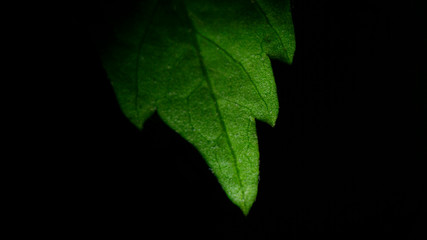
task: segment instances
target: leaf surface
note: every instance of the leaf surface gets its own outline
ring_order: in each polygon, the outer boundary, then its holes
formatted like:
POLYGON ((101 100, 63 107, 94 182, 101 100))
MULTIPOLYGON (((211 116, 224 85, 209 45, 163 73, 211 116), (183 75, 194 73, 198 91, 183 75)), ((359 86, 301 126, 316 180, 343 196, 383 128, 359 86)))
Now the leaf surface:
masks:
POLYGON ((255 123, 255 118, 264 121, 274 126, 278 113, 278 102, 270 58, 276 58, 290 64, 295 50, 295 42, 289 1, 277 0, 154 0, 150 1, 139 1, 125 18, 110 18, 114 28, 114 36, 102 53, 102 60, 122 110, 132 123, 141 129, 145 120, 157 111, 163 121, 198 149, 216 176, 225 192, 233 203, 240 207, 244 214, 248 213, 256 198, 259 174, 259 154, 255 123))

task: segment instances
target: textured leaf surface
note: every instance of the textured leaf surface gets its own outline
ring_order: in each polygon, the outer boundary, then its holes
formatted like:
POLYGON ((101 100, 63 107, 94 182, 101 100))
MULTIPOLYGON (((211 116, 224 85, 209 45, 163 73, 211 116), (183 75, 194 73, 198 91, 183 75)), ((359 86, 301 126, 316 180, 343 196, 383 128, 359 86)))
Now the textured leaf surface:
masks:
POLYGON ((291 64, 295 47, 294 35, 289 1, 277 0, 175 0, 140 1, 126 19, 111 19, 114 26, 114 37, 103 52, 102 59, 124 114, 138 127, 142 128, 144 121, 157 111, 163 121, 196 147, 213 171, 230 200, 241 208, 244 214, 248 213, 256 198, 259 172, 259 156, 255 122, 255 118, 274 125, 278 114, 278 102, 272 70, 269 57, 279 59, 291 64))

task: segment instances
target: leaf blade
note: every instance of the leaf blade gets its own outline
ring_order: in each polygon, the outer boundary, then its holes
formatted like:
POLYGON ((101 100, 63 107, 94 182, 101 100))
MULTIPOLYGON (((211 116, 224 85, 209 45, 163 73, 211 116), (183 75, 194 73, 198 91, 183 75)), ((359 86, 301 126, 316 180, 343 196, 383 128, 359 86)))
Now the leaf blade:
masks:
POLYGON ((156 110, 163 121, 196 147, 213 171, 228 197, 247 215, 256 198, 258 186, 259 170, 259 154, 255 123, 255 118, 274 125, 278 114, 278 100, 269 57, 277 57, 284 60, 289 56, 280 37, 265 13, 260 11, 261 5, 254 1, 192 1, 159 0, 147 2, 141 0, 140 10, 135 10, 136 16, 129 19, 141 21, 139 28, 137 23, 133 22, 134 27, 122 27, 103 59, 104 64, 124 113, 137 127, 142 127, 144 121, 156 110), (148 20, 140 16, 143 11, 148 20))

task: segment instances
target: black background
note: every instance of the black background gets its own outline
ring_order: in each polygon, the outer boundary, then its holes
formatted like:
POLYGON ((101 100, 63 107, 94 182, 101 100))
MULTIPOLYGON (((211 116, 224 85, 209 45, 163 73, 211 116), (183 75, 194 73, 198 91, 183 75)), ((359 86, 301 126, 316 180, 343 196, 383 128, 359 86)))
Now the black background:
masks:
POLYGON ((425 161, 426 131, 426 39, 425 8, 418 2, 343 1, 339 2, 309 1, 293 1, 293 15, 296 33, 297 49, 292 67, 273 59, 272 63, 279 95, 280 111, 276 126, 272 128, 265 123, 257 122, 261 166, 258 198, 247 218, 229 201, 199 153, 155 115, 147 121, 142 133, 130 124, 121 112, 92 40, 103 23, 103 4, 96 2, 72 5, 71 25, 65 39, 69 43, 66 58, 70 61, 66 72, 72 93, 65 123, 58 129, 59 135, 67 137, 60 156, 63 157, 59 174, 66 176, 57 189, 61 193, 57 197, 60 206, 58 216, 70 219, 65 234, 85 233, 91 236, 114 236, 124 240, 129 236, 145 238, 168 236, 204 239, 210 236, 221 237, 271 239, 310 239, 314 238, 347 239, 371 238, 388 239, 426 239, 425 167, 421 165, 425 161))

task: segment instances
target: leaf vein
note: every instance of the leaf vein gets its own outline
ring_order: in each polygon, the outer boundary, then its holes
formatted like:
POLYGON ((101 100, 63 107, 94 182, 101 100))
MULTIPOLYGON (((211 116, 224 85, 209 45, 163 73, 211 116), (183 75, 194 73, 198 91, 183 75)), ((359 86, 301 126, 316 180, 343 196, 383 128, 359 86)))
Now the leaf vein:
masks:
MULTIPOLYGON (((263 16, 265 18, 266 22, 273 30, 277 36, 282 46, 283 51, 287 52, 286 51, 286 49, 282 40, 280 36, 280 35, 277 30, 271 23, 267 15, 258 2, 258 0, 252 0, 253 3, 263 16)), ((287 54, 284 55, 287 56, 287 54)))
MULTIPOLYGON (((228 147, 229 145, 230 150, 234 163, 236 171, 238 183, 242 197, 242 203, 245 209, 246 208, 245 197, 245 192, 243 188, 240 171, 236 154, 232 145, 223 116, 219 106, 217 97, 214 91, 212 83, 207 72, 207 69, 202 56, 200 46, 197 39, 194 34, 194 46, 196 50, 202 72, 207 83, 210 94, 214 101, 216 110, 221 126, 225 133, 225 137, 228 147)), ((193 32, 198 33, 198 32, 191 20, 188 13, 188 10, 185 8, 186 15, 188 19, 190 25, 193 32)))
POLYGON ((267 112, 269 112, 269 108, 268 105, 265 100, 262 96, 257 86, 250 75, 242 64, 238 61, 229 53, 227 51, 212 40, 208 38, 202 34, 196 29, 196 33, 209 42, 217 47, 222 51, 240 67, 248 77, 251 83, 254 87, 257 94, 264 104, 266 108, 267 112))

